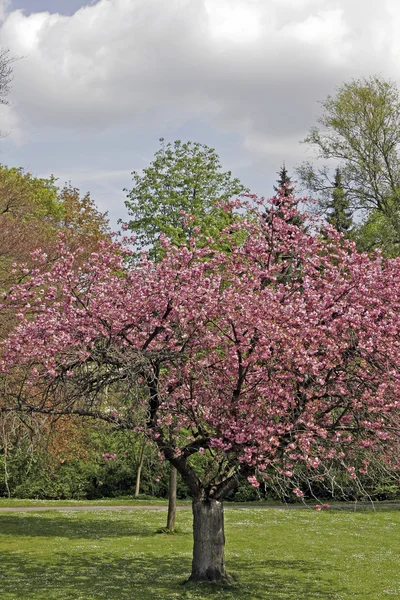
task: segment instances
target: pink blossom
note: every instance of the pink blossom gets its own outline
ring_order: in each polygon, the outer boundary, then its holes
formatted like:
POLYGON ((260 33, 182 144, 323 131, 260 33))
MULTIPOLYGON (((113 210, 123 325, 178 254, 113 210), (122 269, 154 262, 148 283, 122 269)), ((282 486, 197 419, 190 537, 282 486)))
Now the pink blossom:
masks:
POLYGON ((249 482, 254 488, 257 488, 261 485, 255 476, 250 476, 247 478, 249 482))
MULTIPOLYGON (((394 462, 400 393, 400 259, 385 260, 360 253, 331 227, 320 236, 312 219, 309 229, 293 223, 307 218, 298 211, 296 198, 276 197, 270 203, 251 195, 220 206, 250 216, 230 225, 212 243, 196 237, 178 249, 164 236, 165 257, 155 264, 144 253, 136 263, 131 260, 127 241, 103 240, 84 264, 60 236, 57 261, 42 265, 39 251, 34 270, 9 292, 5 304, 21 317, 2 345, 1 373, 7 375, 11 398, 24 398, 31 407, 40 395, 38 389, 58 391, 55 395, 46 393, 47 410, 53 406, 62 411, 89 409, 116 425, 145 432, 166 456, 177 459, 185 476, 185 468, 207 481, 190 456, 201 449, 221 464, 225 461, 254 485, 259 485, 254 474, 273 469, 282 477, 291 477, 298 463, 317 470, 331 459, 358 466, 358 453, 367 449, 394 462), (126 405, 108 413, 104 408, 104 390, 107 383, 118 398, 128 398, 126 405), (136 415, 145 415, 146 426, 134 422, 136 415), (12 389, 22 372, 21 389, 12 389), (230 252, 217 250, 229 246, 230 252)), ((348 474, 356 479, 354 465, 348 474)))
POLYGON ((113 453, 102 453, 102 457, 106 460, 109 461, 113 460, 117 458, 117 455, 113 453))

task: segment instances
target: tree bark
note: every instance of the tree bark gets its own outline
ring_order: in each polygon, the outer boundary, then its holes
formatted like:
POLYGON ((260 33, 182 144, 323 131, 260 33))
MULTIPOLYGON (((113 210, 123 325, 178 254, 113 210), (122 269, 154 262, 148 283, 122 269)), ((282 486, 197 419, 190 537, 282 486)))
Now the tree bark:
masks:
POLYGON ((189 580, 196 581, 215 581, 228 579, 225 568, 224 549, 225 542, 224 529, 224 520, 223 505, 220 501, 208 498, 202 498, 193 500, 193 526, 194 546, 193 553, 192 572, 189 580))
POLYGON ((143 466, 145 451, 145 444, 144 442, 141 448, 139 457, 139 461, 136 479, 135 495, 133 496, 136 498, 138 497, 140 492, 141 472, 143 466))
POLYGON ((166 528, 170 531, 175 531, 176 509, 177 487, 177 471, 174 466, 170 465, 169 493, 168 500, 168 510, 167 523, 166 528))

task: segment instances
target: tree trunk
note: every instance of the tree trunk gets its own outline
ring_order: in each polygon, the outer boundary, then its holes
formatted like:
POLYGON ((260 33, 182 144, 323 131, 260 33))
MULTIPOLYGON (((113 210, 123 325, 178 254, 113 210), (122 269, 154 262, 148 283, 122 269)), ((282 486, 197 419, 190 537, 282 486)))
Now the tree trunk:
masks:
POLYGON ((137 498, 139 495, 140 491, 141 471, 143 466, 145 451, 145 443, 144 443, 140 451, 138 468, 137 472, 136 481, 135 493, 134 497, 137 498))
POLYGON ((175 531, 176 509, 177 485, 177 471, 174 466, 170 465, 169 493, 168 502, 168 510, 167 523, 166 528, 170 531, 175 531))
POLYGON ((194 543, 192 569, 190 580, 195 581, 208 581, 227 580, 227 575, 225 570, 224 547, 225 542, 224 529, 224 521, 223 506, 222 502, 215 500, 205 498, 193 500, 193 527, 194 543))

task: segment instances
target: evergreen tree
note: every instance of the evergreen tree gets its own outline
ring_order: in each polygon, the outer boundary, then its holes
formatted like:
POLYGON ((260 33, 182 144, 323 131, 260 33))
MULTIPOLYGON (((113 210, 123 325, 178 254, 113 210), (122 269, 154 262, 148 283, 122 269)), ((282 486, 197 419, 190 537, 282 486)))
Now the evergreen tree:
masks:
POLYGON ((298 200, 294 198, 294 186, 288 173, 284 163, 278 173, 279 177, 277 181, 277 186, 273 186, 276 193, 273 203, 275 208, 270 208, 265 216, 266 220, 269 221, 275 216, 285 220, 286 222, 302 228, 303 223, 301 219, 298 215, 288 217, 285 213, 284 209, 289 210, 297 207, 298 200))
POLYGON ((338 166, 335 173, 334 186, 331 200, 327 204, 328 211, 327 216, 327 221, 341 233, 348 234, 353 224, 350 204, 342 185, 342 175, 339 167, 338 166))
POLYGON ((283 165, 278 173, 279 177, 277 181, 278 186, 274 186, 274 189, 278 196, 280 194, 282 189, 284 189, 283 196, 287 197, 292 195, 294 191, 294 187, 293 186, 289 175, 288 174, 285 164, 283 165))

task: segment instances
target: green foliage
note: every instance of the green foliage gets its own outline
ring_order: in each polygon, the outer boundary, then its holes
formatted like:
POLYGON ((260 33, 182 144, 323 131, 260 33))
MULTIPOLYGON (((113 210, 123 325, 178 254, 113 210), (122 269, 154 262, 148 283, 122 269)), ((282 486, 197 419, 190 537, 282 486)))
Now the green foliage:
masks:
POLYGON ((279 177, 277 181, 277 186, 274 186, 274 190, 278 195, 283 188, 284 191, 283 196, 288 197, 292 195, 294 191, 294 187, 292 184, 290 176, 289 176, 285 165, 283 165, 278 173, 279 177))
POLYGON ((165 144, 161 137, 161 149, 156 152, 154 161, 142 173, 132 172, 134 185, 128 194, 126 204, 131 219, 128 225, 130 230, 135 234, 138 248, 150 249, 153 257, 157 257, 161 251, 160 235, 164 234, 176 245, 185 244, 197 227, 204 236, 214 237, 216 233, 231 223, 234 217, 231 213, 227 213, 217 205, 219 201, 231 199, 246 190, 237 178, 232 178, 231 172, 222 172, 220 160, 214 149, 202 144, 190 142, 183 143, 179 140, 165 144), (186 215, 192 215, 192 219, 186 219, 186 215))
POLYGON ((95 469, 93 463, 87 463, 77 460, 60 465, 59 469, 52 472, 48 470, 42 471, 41 464, 36 463, 26 478, 21 478, 13 490, 13 497, 22 498, 49 499, 81 499, 93 497, 93 482, 95 478, 95 469))
POLYGON ((372 500, 377 501, 390 501, 398 499, 400 495, 400 486, 392 483, 387 482, 387 483, 383 482, 383 483, 377 485, 371 493, 370 496, 372 500))
POLYGON ((9 167, 0 164, 0 216, 8 216, 18 220, 19 224, 34 221, 51 226, 55 231, 73 229, 76 235, 95 236, 100 237, 109 233, 108 222, 105 215, 99 212, 88 194, 81 198, 78 190, 70 185, 65 185, 61 190, 56 184, 56 179, 53 175, 48 178, 38 178, 20 168, 14 167, 9 167))
POLYGON ((348 198, 345 193, 342 184, 342 176, 339 168, 337 168, 335 174, 335 186, 332 193, 332 197, 330 201, 327 205, 328 212, 327 215, 327 220, 339 233, 348 234, 353 222, 348 198))
MULTIPOLYGON (((334 96, 329 96, 322 104, 323 112, 318 121, 318 126, 312 127, 304 142, 312 146, 316 151, 317 158, 339 164, 341 180, 340 192, 334 200, 343 204, 347 203, 352 212, 361 210, 364 217, 366 228, 356 230, 360 247, 373 249, 384 243, 388 254, 396 254, 400 228, 400 101, 398 88, 395 83, 376 76, 368 78, 356 79, 341 86, 334 96), (389 241, 385 242, 386 232, 390 232, 389 241)), ((327 164, 317 169, 311 162, 305 162, 298 170, 299 178, 318 200, 323 210, 332 202, 331 197, 337 187, 336 180, 327 164)))
POLYGON ((0 164, 0 214, 10 214, 23 220, 29 220, 35 218, 53 218, 58 219, 63 216, 63 208, 57 197, 58 189, 55 183, 56 179, 52 176, 48 178, 38 178, 33 176, 29 173, 25 173, 22 168, 8 167, 0 164))
POLYGON ((354 237, 359 251, 364 251, 369 252, 380 249, 385 257, 396 257, 400 255, 400 225, 399 220, 400 214, 395 212, 388 217, 376 210, 370 213, 366 220, 354 228, 354 237))
POLYGON ((301 217, 297 216, 286 218, 282 210, 283 202, 285 202, 287 208, 294 208, 297 204, 297 199, 294 198, 294 186, 284 164, 278 173, 279 177, 277 181, 277 186, 274 186, 275 193, 275 200, 274 207, 268 210, 265 215, 266 220, 269 221, 275 217, 282 219, 283 218, 289 223, 296 226, 301 227, 303 226, 303 221, 301 217))
MULTIPOLYGON (((343 85, 337 91, 336 96, 329 96, 322 104, 324 114, 318 119, 319 127, 312 127, 304 142, 314 147, 318 158, 339 161, 344 189, 349 198, 353 209, 364 208, 368 210, 377 209, 385 212, 387 203, 392 198, 398 199, 400 188, 400 157, 398 153, 400 138, 400 104, 399 93, 395 83, 386 81, 378 77, 371 77, 367 79, 357 79, 343 85)), ((330 194, 334 187, 334 182, 329 182, 323 172, 319 172, 312 168, 300 171, 303 181, 311 185, 312 191, 330 194)))
MULTIPOLYGON (((62 459, 50 453, 46 447, 33 448, 27 443, 20 442, 9 448, 6 461, 4 453, 0 453, 0 496, 7 496, 9 491, 14 498, 60 499, 88 499, 129 495, 133 497, 135 490, 137 468, 142 441, 131 432, 112 430, 97 422, 91 422, 86 428, 87 448, 83 448, 80 456, 62 459), (116 456, 107 460, 107 455, 116 456)), ((141 494, 152 496, 166 496, 168 488, 168 475, 165 463, 161 462, 154 447, 149 445, 146 449, 145 460, 141 481, 141 494)), ((186 488, 180 492, 180 497, 187 497, 186 488)))
POLYGON ((238 502, 249 502, 258 501, 262 499, 263 494, 261 493, 259 488, 256 488, 246 481, 243 481, 236 490, 233 491, 227 499, 231 501, 238 502))

